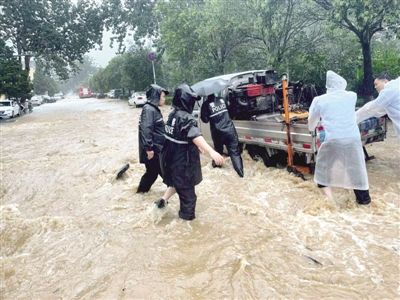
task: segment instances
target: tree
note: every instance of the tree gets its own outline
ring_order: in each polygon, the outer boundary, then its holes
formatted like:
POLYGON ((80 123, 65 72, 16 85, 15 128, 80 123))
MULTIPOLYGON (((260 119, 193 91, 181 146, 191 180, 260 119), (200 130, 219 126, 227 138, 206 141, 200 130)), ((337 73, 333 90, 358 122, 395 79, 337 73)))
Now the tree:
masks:
POLYGON ((375 42, 375 44, 372 55, 373 61, 373 68, 376 74, 383 72, 387 72, 389 74, 394 78, 400 76, 400 41, 395 41, 381 40, 375 42))
POLYGON ((89 79, 98 69, 94 64, 91 58, 87 56, 83 56, 83 63, 79 64, 77 67, 79 70, 68 79, 69 80, 59 82, 60 90, 65 94, 69 93, 68 92, 77 90, 80 86, 87 86, 88 84, 89 79))
POLYGON ((21 69, 21 65, 17 58, 13 56, 13 52, 10 48, 6 46, 4 41, 0 40, 0 94, 4 94, 8 97, 13 98, 24 99, 29 98, 32 87, 29 80, 28 72, 21 69))
POLYGON ((126 50, 123 44, 125 37, 129 35, 133 35, 135 43, 138 45, 143 45, 146 40, 157 37, 158 33, 158 20, 154 8, 156 4, 156 0, 104 0, 101 8, 104 13, 104 17, 106 29, 111 31, 115 35, 112 39, 112 41, 117 40, 119 46, 119 50, 122 54, 126 50))
POLYGON ((174 84, 183 81, 191 82, 196 76, 197 71, 196 69, 201 59, 202 43, 198 34, 197 29, 201 20, 200 13, 203 9, 204 5, 201 1, 188 1, 172 0, 168 2, 159 2, 156 8, 160 15, 160 40, 157 45, 163 54, 166 69, 165 71, 171 73, 170 78, 174 84))
POLYGON ((196 30, 200 39, 205 57, 206 60, 212 63, 208 64, 211 68, 212 75, 225 73, 227 65, 235 49, 241 45, 251 41, 248 37, 249 26, 247 22, 243 22, 244 15, 242 12, 241 5, 231 5, 231 0, 210 0, 205 2, 204 8, 201 14, 201 21, 196 30))
MULTIPOLYGON (((145 90, 153 81, 153 76, 152 65, 147 56, 151 50, 146 48, 137 48, 133 47, 129 52, 119 55, 111 60, 105 69, 101 69, 92 76, 89 82, 91 88, 96 91, 107 91, 111 89, 117 89, 121 88, 129 90, 134 90, 138 91, 145 90)), ((157 83, 164 84, 160 66, 156 62, 155 66, 157 77, 157 83)))
POLYGON ((335 24, 355 34, 362 48, 363 62, 363 70, 364 72, 362 85, 360 89, 361 95, 369 97, 373 96, 373 75, 371 53, 371 40, 376 33, 386 30, 399 29, 398 17, 400 13, 400 6, 398 0, 315 0, 316 3, 326 11, 328 12, 327 17, 335 24))
MULTIPOLYGON (((122 82, 123 86, 131 90, 137 90, 135 91, 145 90, 153 81, 153 76, 152 63, 148 59, 148 55, 152 50, 148 48, 137 48, 132 50, 125 55, 125 60, 123 66, 122 82)), ((157 79, 157 83, 164 85, 163 78, 161 68, 158 59, 154 62, 157 79)))
POLYGON ((309 17, 309 12, 312 7, 309 1, 287 0, 236 0, 234 6, 230 0, 189 1, 171 0, 158 3, 156 8, 161 13, 160 24, 160 42, 157 46, 165 48, 166 57, 164 61, 177 71, 176 77, 192 82, 208 77, 229 72, 239 71, 250 68, 274 68, 284 72, 292 61, 294 56, 305 51, 322 40, 324 33, 322 26, 318 25, 316 20, 309 17))
POLYGON ((175 73, 171 77, 173 82, 177 83, 184 80, 191 83, 206 77, 222 74, 235 67, 231 62, 235 54, 235 50, 249 42, 247 31, 249 27, 242 12, 241 5, 232 5, 230 0, 186 1, 172 0, 158 3, 156 8, 160 15, 160 40, 157 46, 165 51, 164 65, 175 73))
POLYGON ((313 83, 318 87, 320 92, 325 92, 326 76, 326 70, 333 70, 348 80, 348 89, 355 90, 358 88, 360 80, 359 76, 359 72, 362 67, 359 50, 356 38, 349 32, 344 32, 338 28, 330 28, 327 26, 322 28, 324 31, 323 39, 317 43, 311 44, 308 48, 301 51, 292 52, 287 64, 290 73, 290 77, 296 80, 301 80, 307 83, 313 83))
POLYGON ((66 79, 69 71, 75 71, 77 61, 82 62, 83 55, 97 44, 101 44, 103 25, 103 16, 97 4, 92 0, 79 0, 75 5, 71 1, 57 0, 0 0, 0 38, 12 44, 12 48, 20 58, 24 57, 26 71, 30 69, 30 60, 32 56, 43 61, 46 68, 53 68, 61 78, 66 79))
POLYGON ((261 50, 263 55, 262 56, 268 66, 277 69, 283 69, 283 64, 289 61, 293 54, 308 50, 310 46, 318 43, 323 36, 322 30, 317 25, 317 20, 309 17, 311 8, 309 1, 289 0, 250 0, 243 3, 248 15, 247 20, 254 19, 249 37, 253 39, 253 46, 261 50))
POLYGON ((48 74, 44 69, 43 65, 39 60, 37 63, 36 61, 35 71, 33 81, 33 86, 35 94, 41 95, 46 94, 50 96, 52 96, 59 91, 59 87, 57 82, 51 77, 48 74))
POLYGON ((93 91, 98 92, 105 92, 109 90, 110 89, 106 88, 106 81, 104 77, 104 69, 102 68, 98 69, 89 79, 89 86, 93 91))

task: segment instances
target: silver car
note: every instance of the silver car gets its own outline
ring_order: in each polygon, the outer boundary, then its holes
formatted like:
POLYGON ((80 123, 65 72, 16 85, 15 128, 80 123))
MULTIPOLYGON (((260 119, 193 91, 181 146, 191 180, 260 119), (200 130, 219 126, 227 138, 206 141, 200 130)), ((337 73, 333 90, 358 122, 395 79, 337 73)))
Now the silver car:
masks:
POLYGON ((36 95, 31 98, 31 102, 33 106, 38 106, 42 104, 44 100, 42 95, 36 95))

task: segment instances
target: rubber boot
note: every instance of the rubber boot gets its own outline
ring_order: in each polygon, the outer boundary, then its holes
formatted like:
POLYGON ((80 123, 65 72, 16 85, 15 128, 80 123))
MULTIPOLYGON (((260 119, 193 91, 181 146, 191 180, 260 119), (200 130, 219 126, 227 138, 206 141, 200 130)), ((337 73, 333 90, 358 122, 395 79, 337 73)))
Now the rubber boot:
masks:
POLYGON ((240 155, 232 155, 231 158, 232 164, 235 170, 240 177, 244 177, 243 163, 242 159, 240 155))
POLYGON ((356 202, 360 205, 366 205, 370 204, 371 200, 371 198, 368 190, 354 190, 354 192, 356 196, 356 202))

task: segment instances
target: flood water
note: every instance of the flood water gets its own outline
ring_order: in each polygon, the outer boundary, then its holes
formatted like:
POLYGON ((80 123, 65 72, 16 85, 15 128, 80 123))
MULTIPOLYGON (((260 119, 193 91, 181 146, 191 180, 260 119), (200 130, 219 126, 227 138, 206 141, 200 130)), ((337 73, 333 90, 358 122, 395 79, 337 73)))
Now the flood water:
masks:
MULTIPOLYGON (((203 182, 196 187, 198 201, 195 220, 191 222, 178 219, 179 200, 175 195, 165 210, 155 209, 152 203, 160 197, 166 188, 159 178, 148 194, 141 195, 134 193, 145 168, 138 161, 137 127, 140 110, 129 107, 125 101, 65 99, 54 104, 46 104, 35 108, 33 113, 13 120, 0 122, 1 140, 1 225, 1 282, 0 293, 2 299, 298 299, 395 299, 400 297, 400 242, 399 238, 400 210, 400 144, 395 137, 391 125, 386 141, 367 146, 370 155, 377 158, 367 163, 372 204, 366 207, 357 206, 352 191, 335 190, 335 202, 330 202, 323 197, 311 179, 303 181, 281 169, 267 168, 244 153, 245 178, 238 178, 228 159, 222 169, 212 169, 210 158, 202 156, 203 182), (115 174, 127 162, 131 166, 122 180, 115 180, 115 174)), ((163 107, 165 120, 170 107, 163 107)))

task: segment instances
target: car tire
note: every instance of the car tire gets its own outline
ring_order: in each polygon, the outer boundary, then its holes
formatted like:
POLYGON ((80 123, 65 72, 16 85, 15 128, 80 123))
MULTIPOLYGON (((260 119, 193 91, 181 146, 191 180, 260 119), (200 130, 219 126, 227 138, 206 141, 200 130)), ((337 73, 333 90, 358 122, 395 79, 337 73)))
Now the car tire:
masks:
POLYGON ((255 161, 262 161, 266 167, 276 167, 277 163, 274 157, 270 157, 267 152, 265 148, 254 145, 247 145, 246 148, 251 158, 255 161))
POLYGON ((11 117, 10 116, 11 119, 14 118, 14 112, 13 110, 11 117))

